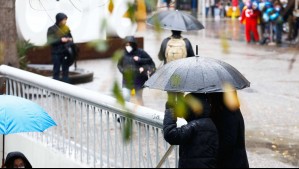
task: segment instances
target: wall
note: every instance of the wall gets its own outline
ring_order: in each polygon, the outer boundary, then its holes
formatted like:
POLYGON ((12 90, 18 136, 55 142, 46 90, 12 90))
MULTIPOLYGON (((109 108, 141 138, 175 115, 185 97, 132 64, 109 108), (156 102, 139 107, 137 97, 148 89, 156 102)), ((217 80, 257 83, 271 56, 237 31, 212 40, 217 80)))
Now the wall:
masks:
MULTIPOLYGON (((109 58, 113 56, 114 52, 120 49, 124 49, 124 42, 122 39, 118 38, 109 38, 111 39, 107 40, 108 48, 106 52, 100 52, 98 51, 87 43, 77 44, 79 48, 79 56, 78 60, 96 59, 105 58, 109 58)), ((27 56, 31 64, 52 64, 51 53, 50 47, 49 46, 47 47, 37 47, 32 49, 28 51, 27 56)), ((138 47, 143 49, 144 47, 144 38, 141 37, 137 37, 136 39, 138 43, 138 47)))
MULTIPOLYGON (((38 143, 37 143, 30 139, 19 135, 8 135, 5 139, 6 146, 5 147, 5 156, 6 156, 8 152, 17 151, 23 152, 34 168, 91 168, 89 167, 84 165, 77 162, 70 158, 66 155, 54 150, 54 149, 50 148, 45 145, 38 143)), ((2 150, 2 136, 1 138, 1 152, 2 150)), ((2 156, 2 151, 1 153, 1 158, 2 156)))

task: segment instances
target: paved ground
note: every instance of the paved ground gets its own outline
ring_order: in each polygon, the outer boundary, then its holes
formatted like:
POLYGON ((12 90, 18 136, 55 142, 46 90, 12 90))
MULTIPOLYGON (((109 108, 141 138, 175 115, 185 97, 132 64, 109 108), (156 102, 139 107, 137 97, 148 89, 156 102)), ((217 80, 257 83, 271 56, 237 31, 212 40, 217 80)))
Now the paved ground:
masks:
MULTIPOLYGON (((226 61, 235 67, 251 81, 253 87, 239 92, 242 105, 242 109, 246 123, 247 146, 249 153, 250 163, 252 167, 272 167, 276 168, 281 167, 299 167, 299 122, 299 78, 298 74, 299 70, 299 62, 295 62, 290 70, 290 63, 294 56, 295 50, 292 48, 263 47, 255 45, 246 45, 240 36, 242 28, 232 22, 229 26, 234 30, 240 30, 231 34, 236 34, 236 38, 230 39, 238 41, 226 41, 214 37, 221 37, 223 34, 222 30, 228 29, 225 27, 218 31, 217 23, 210 23, 205 34, 209 37, 205 37, 202 32, 185 35, 192 41, 193 45, 199 45, 200 56, 212 57, 226 61), (227 54, 223 49, 229 49, 227 54), (228 48, 223 47, 228 45, 228 48)), ((115 64, 109 59, 102 60, 80 61, 78 64, 79 68, 83 68, 95 72, 95 80, 91 83, 81 85, 79 86, 109 95, 111 95, 111 86, 116 79, 119 83, 121 78, 115 64)), ((161 63, 157 58, 160 43, 163 38, 169 35, 162 32, 160 40, 152 30, 148 30, 138 35, 145 37, 145 49, 154 59, 158 67, 161 63)), ((144 93, 145 106, 158 110, 163 111, 166 98, 166 93, 158 91, 146 89, 144 93)), ((229 36, 225 30, 224 32, 225 36, 229 36)))

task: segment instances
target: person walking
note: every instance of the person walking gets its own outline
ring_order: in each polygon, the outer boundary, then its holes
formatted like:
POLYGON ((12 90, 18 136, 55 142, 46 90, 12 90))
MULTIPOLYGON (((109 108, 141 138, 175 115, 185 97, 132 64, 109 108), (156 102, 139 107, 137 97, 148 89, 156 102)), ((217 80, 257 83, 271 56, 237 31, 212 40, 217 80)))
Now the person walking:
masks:
POLYGON ((191 42, 186 38, 184 38, 181 34, 183 33, 180 31, 172 30, 172 36, 167 38, 162 42, 159 54, 159 59, 164 62, 164 64, 168 63, 172 61, 184 58, 191 57, 195 56, 191 42))
MULTIPOLYGON (((245 141, 245 125, 243 117, 241 112, 239 106, 234 107, 233 109, 226 105, 224 98, 224 93, 209 94, 209 98, 212 108, 211 117, 213 121, 217 128, 219 136, 219 148, 218 157, 217 168, 249 168, 249 164, 247 156, 245 141)), ((237 97, 237 92, 232 93, 237 97)))
MULTIPOLYGON (((159 59, 165 63, 163 64, 166 64, 173 61, 189 57, 191 57, 195 56, 191 42, 186 38, 182 37, 182 32, 173 30, 172 32, 172 36, 167 38, 162 42, 161 47, 159 54, 159 59)), ((183 96, 181 95, 183 94, 179 93, 168 92, 168 102, 175 104, 177 100, 177 97, 183 96)))
POLYGON ((245 24, 246 28, 245 30, 246 34, 246 38, 248 45, 251 41, 251 33, 253 33, 255 42, 257 43, 261 40, 260 39, 258 31, 258 25, 260 21, 260 17, 261 13, 258 9, 258 5, 256 2, 252 3, 249 2, 244 9, 242 13, 241 22, 241 23, 245 24))
POLYGON ((209 117, 211 109, 210 105, 205 94, 190 94, 186 96, 186 100, 193 99, 193 98, 202 105, 202 109, 194 110, 196 109, 189 108, 184 118, 187 120, 188 124, 177 129, 177 116, 174 109, 171 104, 167 103, 166 106, 166 111, 163 125, 164 137, 167 142, 172 145, 179 145, 179 168, 215 168, 217 164, 217 160, 218 146, 219 143, 217 130, 213 122, 209 117))
POLYGON ((32 166, 29 161, 25 156, 23 153, 19 152, 12 152, 7 155, 4 165, 4 168, 32 168, 32 166))
POLYGON ((68 17, 63 13, 58 13, 56 16, 56 23, 48 29, 47 37, 48 41, 48 44, 52 46, 51 52, 53 64, 53 78, 56 80, 60 80, 60 76, 61 68, 62 67, 63 78, 62 79, 63 82, 69 83, 69 64, 68 57, 69 53, 68 48, 72 43, 73 45, 73 38, 70 30, 68 26, 67 25, 66 26, 68 17))
POLYGON ((120 60, 119 59, 118 68, 121 73, 122 73, 123 77, 123 94, 126 101, 130 101, 131 99, 131 95, 136 95, 137 100, 141 106, 142 104, 143 106, 143 90, 145 82, 146 82, 151 75, 155 72, 156 68, 155 64, 151 57, 143 50, 138 48, 138 45, 136 40, 133 36, 129 36, 125 38, 125 50, 124 54, 120 60))

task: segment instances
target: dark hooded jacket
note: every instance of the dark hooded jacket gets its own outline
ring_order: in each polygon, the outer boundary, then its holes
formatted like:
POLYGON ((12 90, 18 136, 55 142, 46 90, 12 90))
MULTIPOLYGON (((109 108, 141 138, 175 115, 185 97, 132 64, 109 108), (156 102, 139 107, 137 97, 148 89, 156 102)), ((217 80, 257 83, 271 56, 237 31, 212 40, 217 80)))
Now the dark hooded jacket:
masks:
POLYGON ((70 30, 66 25, 63 27, 59 26, 59 23, 64 19, 68 17, 65 14, 61 13, 60 13, 56 15, 56 23, 48 29, 47 36, 47 44, 52 46, 52 55, 63 55, 66 53, 66 49, 65 45, 67 45, 61 41, 61 38, 64 37, 68 38, 72 38, 72 35, 70 30))
POLYGON ((172 145, 180 145, 179 152, 180 156, 179 163, 179 168, 215 168, 217 163, 218 139, 218 135, 217 130, 213 122, 209 117, 210 111, 210 106, 207 101, 206 96, 202 95, 194 95, 203 105, 204 111, 198 118, 193 111, 189 110, 187 118, 188 124, 177 129, 177 119, 178 118, 174 117, 173 109, 167 109, 165 114, 163 131, 164 129, 164 137, 166 141, 172 145))
POLYGON ((135 38, 131 36, 130 37, 126 37, 125 42, 126 43, 130 43, 133 48, 133 50, 130 54, 126 51, 124 51, 124 55, 122 57, 119 61, 118 66, 119 71, 123 74, 123 87, 130 89, 134 89, 139 90, 143 88, 145 83, 148 79, 148 75, 147 72, 150 71, 152 75, 154 73, 156 69, 155 64, 150 56, 143 50, 138 48, 138 46, 135 38), (139 70, 142 66, 144 68, 144 72, 142 73, 141 74, 139 70), (135 61, 134 59, 135 55, 139 57, 139 61, 135 61))
MULTIPOLYGON (((174 38, 181 38, 180 32, 178 31, 174 31, 173 35, 172 36, 172 37, 166 38, 162 43, 161 46, 158 56, 160 60, 160 61, 164 61, 165 65, 166 63, 166 51, 168 43, 171 39, 173 37, 174 38)), ((184 38, 184 40, 186 44, 187 53, 187 57, 191 57, 195 56, 191 42, 186 38, 184 38)))
POLYGON ((219 136, 219 151, 217 168, 249 168, 249 164, 247 156, 245 141, 245 125, 243 117, 239 108, 235 111, 230 111, 225 105, 223 101, 223 93, 219 93, 217 94, 211 94, 210 98, 212 105, 212 110, 211 117, 218 130, 219 136))
POLYGON ((25 155, 20 152, 12 152, 8 154, 5 161, 5 167, 8 168, 14 168, 14 162, 15 160, 20 158, 21 159, 23 160, 25 167, 26 168, 32 168, 32 166, 29 161, 25 156, 25 155))

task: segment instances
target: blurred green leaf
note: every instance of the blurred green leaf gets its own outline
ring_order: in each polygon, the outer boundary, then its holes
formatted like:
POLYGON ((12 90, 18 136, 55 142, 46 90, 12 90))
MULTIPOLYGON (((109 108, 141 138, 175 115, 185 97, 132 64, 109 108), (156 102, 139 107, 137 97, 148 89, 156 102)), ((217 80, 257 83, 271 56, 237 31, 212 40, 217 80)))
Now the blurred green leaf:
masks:
POLYGON ((123 138, 125 143, 127 143, 132 139, 133 129, 133 119, 132 121, 133 115, 127 112, 126 115, 127 119, 125 120, 124 125, 123 138))
POLYGON ((127 3, 128 9, 127 14, 130 20, 134 23, 136 23, 137 19, 136 20, 136 15, 135 14, 137 10, 137 6, 136 5, 138 4, 129 2, 128 5, 127 3))
POLYGON ((185 100, 183 95, 181 96, 182 95, 177 95, 177 101, 174 111, 175 109, 175 113, 177 117, 186 118, 187 114, 188 105, 187 104, 185 100))
POLYGON ((171 86, 175 88, 179 87, 181 85, 182 81, 182 79, 180 75, 174 74, 171 78, 171 86))
POLYGON ((118 63, 119 61, 122 57, 124 53, 123 50, 117 50, 113 55, 112 59, 114 63, 118 63))
POLYGON ((18 56, 20 67, 21 69, 26 70, 28 66, 29 62, 26 55, 27 55, 28 50, 32 49, 34 46, 29 40, 27 41, 17 41, 17 50, 18 56))
POLYGON ((120 88, 117 82, 115 82, 114 85, 113 89, 113 93, 116 98, 118 103, 123 106, 125 106, 125 100, 123 96, 120 88))
POLYGON ((104 18, 101 22, 100 32, 103 34, 106 33, 107 28, 108 26, 108 22, 106 18, 104 18))
POLYGON ((96 51, 101 52, 105 52, 107 51, 109 47, 107 41, 103 40, 98 40, 94 41, 90 42, 89 41, 88 46, 95 49, 96 51))

